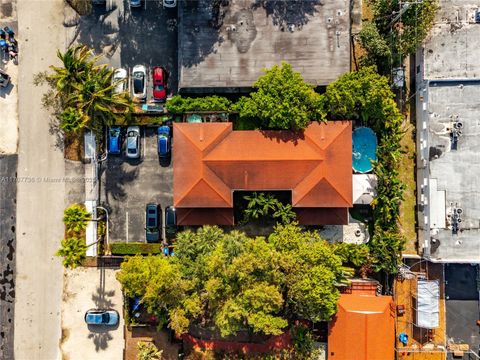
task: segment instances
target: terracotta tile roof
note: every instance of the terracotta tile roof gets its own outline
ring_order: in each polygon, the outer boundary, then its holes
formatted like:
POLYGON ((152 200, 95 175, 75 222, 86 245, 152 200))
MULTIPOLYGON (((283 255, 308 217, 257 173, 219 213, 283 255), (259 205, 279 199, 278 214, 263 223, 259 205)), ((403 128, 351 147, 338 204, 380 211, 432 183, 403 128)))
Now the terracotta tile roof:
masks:
POLYGON ((354 294, 342 294, 338 302, 338 312, 329 324, 328 349, 328 358, 332 360, 394 360, 394 344, 395 340, 394 323, 394 313, 393 298, 389 296, 378 296, 354 294))
POLYGON ((231 123, 174 123, 174 137, 175 149, 173 157, 174 175, 174 206, 178 208, 233 208, 233 190, 292 190, 292 207, 297 208, 347 208, 352 206, 352 175, 351 164, 352 134, 351 121, 333 121, 326 124, 313 123, 301 134, 296 134, 289 131, 233 131, 231 123))

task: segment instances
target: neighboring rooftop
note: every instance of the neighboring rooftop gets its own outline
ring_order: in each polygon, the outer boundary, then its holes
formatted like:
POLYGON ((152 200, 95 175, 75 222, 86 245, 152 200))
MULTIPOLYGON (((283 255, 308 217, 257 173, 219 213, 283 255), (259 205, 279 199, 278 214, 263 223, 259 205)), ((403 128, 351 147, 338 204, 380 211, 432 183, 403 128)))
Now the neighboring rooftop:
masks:
POLYGON ((480 56, 480 48, 477 41, 480 37, 480 24, 475 23, 474 18, 475 11, 480 7, 478 1, 468 0, 439 0, 440 7, 437 13, 435 23, 424 46, 424 78, 429 80, 442 79, 478 79, 480 76, 480 63, 478 60, 480 56))
POLYGON ((376 287, 375 282, 368 282, 364 280, 357 283, 353 280, 351 293, 342 293, 337 304, 338 312, 329 324, 328 347, 328 360, 393 360, 395 336, 394 317, 395 310, 392 296, 376 296, 376 287))
POLYGON ((438 84, 428 88, 428 149, 429 167, 429 178, 424 181, 427 186, 422 185, 422 191, 427 199, 424 214, 427 218, 430 230, 425 236, 430 238, 430 257, 438 261, 468 261, 476 262, 480 261, 480 175, 480 122, 478 116, 478 109, 480 109, 480 85, 444 85, 438 84))
POLYGON ((212 0, 179 1, 178 55, 179 59, 179 88, 184 90, 190 88, 233 88, 251 87, 254 81, 262 74, 262 70, 285 61, 291 64, 295 70, 299 71, 307 82, 316 85, 325 85, 333 81, 340 75, 350 70, 350 1, 342 0, 325 1, 315 0, 281 1, 265 0, 228 0, 229 6, 221 6, 217 21, 212 20, 212 0))
POLYGON ((181 151, 175 151, 173 156, 174 176, 174 205, 177 209, 178 224, 183 225, 220 224, 233 225, 233 190, 252 191, 291 191, 291 202, 301 224, 348 224, 348 208, 352 206, 352 125, 350 121, 330 121, 326 123, 313 123, 302 133, 294 133, 290 131, 233 131, 232 123, 174 123, 175 147, 181 151))

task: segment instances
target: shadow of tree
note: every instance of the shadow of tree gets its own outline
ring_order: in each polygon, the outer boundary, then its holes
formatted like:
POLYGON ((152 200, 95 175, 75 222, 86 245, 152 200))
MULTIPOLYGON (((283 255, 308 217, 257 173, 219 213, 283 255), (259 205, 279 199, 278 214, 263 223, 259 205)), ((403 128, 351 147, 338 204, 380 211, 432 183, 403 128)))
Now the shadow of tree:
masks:
POLYGON ((314 16, 317 11, 317 6, 323 5, 322 0, 287 0, 289 1, 281 0, 256 0, 252 6, 252 9, 255 10, 261 7, 265 9, 267 17, 271 17, 273 25, 283 28, 293 25, 298 28, 300 28, 308 23, 309 17, 314 16))
POLYGON ((224 39, 220 34, 220 30, 218 26, 214 26, 213 21, 214 14, 213 9, 213 0, 187 0, 178 5, 182 7, 179 9, 181 25, 179 32, 179 51, 181 58, 181 66, 191 67, 200 63, 210 54, 215 51, 215 47, 223 43, 224 39))
POLYGON ((104 7, 99 7, 95 6, 92 10, 92 13, 86 16, 79 17, 79 16, 64 22, 64 27, 77 27, 69 45, 70 46, 76 42, 87 45, 94 50, 95 54, 104 54, 108 57, 112 56, 119 44, 119 30, 111 21, 111 15, 114 14, 117 8, 113 7, 110 11, 106 11, 104 7))
POLYGON ((108 346, 108 342, 112 340, 113 338, 110 332, 113 328, 103 328, 92 326, 87 327, 89 328, 90 332, 88 336, 88 339, 92 339, 95 346, 95 350, 98 351, 101 349, 103 350, 107 348, 108 346))
POLYGON ((106 170, 105 192, 106 202, 109 203, 109 197, 112 196, 116 200, 120 200, 126 197, 127 194, 124 188, 124 184, 132 182, 138 177, 139 171, 137 167, 136 167, 129 171, 127 171, 122 167, 123 159, 119 158, 108 158, 106 162, 109 171, 106 170))

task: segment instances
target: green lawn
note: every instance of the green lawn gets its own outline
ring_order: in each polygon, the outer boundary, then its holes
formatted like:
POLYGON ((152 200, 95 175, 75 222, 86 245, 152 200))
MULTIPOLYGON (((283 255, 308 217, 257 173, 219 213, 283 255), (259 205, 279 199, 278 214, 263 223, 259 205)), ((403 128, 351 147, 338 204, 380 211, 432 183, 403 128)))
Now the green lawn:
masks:
POLYGON ((400 180, 405 185, 404 200, 401 205, 400 212, 400 224, 402 232, 406 239, 405 248, 404 253, 413 254, 417 254, 417 236, 415 228, 416 223, 415 214, 416 197, 415 190, 416 192, 415 173, 415 141, 412 137, 413 125, 409 124, 408 125, 406 132, 401 142, 402 148, 405 152, 402 157, 400 165, 400 180))

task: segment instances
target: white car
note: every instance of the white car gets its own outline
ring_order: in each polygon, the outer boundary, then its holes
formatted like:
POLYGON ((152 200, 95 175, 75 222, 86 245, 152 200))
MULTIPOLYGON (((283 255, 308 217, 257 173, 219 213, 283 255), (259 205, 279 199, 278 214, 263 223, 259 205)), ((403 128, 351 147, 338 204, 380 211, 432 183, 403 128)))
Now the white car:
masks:
POLYGON ((128 76, 127 70, 122 68, 117 68, 114 72, 112 79, 112 83, 117 85, 115 85, 114 93, 121 93, 127 90, 128 76))
POLYGON ((172 8, 176 7, 177 3, 177 0, 163 0, 163 6, 167 8, 172 8))
POLYGON ((145 101, 147 96, 146 87, 146 83, 147 79, 146 70, 145 66, 141 65, 135 65, 132 71, 132 89, 133 97, 141 101, 145 101))
POLYGON ((132 159, 136 159, 140 158, 140 130, 139 126, 130 126, 127 128, 126 149, 126 157, 132 159))

